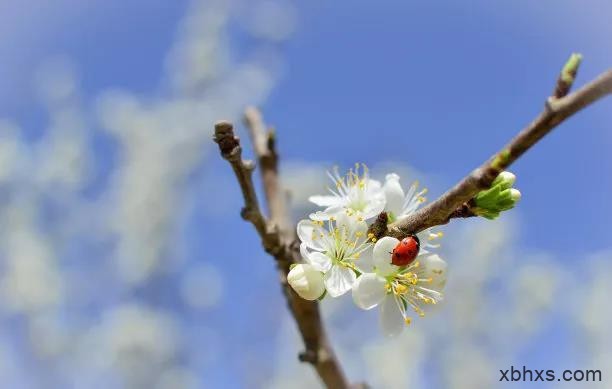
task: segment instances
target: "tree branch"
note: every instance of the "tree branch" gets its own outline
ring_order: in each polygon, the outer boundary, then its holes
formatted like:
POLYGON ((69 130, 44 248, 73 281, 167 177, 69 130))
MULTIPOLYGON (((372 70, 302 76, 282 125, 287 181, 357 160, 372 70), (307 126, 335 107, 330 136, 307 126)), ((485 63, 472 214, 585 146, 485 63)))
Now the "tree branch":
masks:
POLYGON ((269 209, 271 222, 278 227, 282 235, 289 238, 293 238, 295 234, 294 230, 290 224, 290 220, 287 210, 287 197, 281 187, 278 172, 278 164, 279 158, 276 149, 275 134, 272 129, 267 130, 261 114, 259 110, 253 107, 250 107, 245 110, 244 117, 244 122, 249 131, 256 156, 257 156, 266 198, 269 209))
MULTIPOLYGON (((252 181, 253 164, 242 160, 242 151, 238 137, 235 136, 232 124, 226 121, 220 121, 215 124, 215 134, 214 139, 218 144, 222 157, 230 163, 239 182, 245 203, 242 213, 243 218, 251 222, 260 236, 265 250, 276 259, 280 282, 290 310, 297 324, 306 348, 299 356, 299 360, 312 364, 324 384, 329 388, 340 389, 351 388, 329 341, 326 334, 317 302, 304 300, 295 293, 288 283, 286 278, 291 265, 301 261, 299 249, 292 238, 280 234, 280 229, 274 224, 268 221, 261 213, 252 181)), ((285 216, 284 199, 281 195, 279 182, 276 172, 276 154, 269 142, 266 148, 262 147, 260 130, 263 127, 261 120, 250 122, 252 136, 259 159, 266 158, 272 153, 274 162, 261 170, 268 170, 267 174, 263 172, 266 197, 271 201, 282 203, 282 206, 270 207, 271 215, 281 221, 285 216)), ((256 119, 251 113, 248 120, 256 119)))
POLYGON ((479 191, 488 189, 493 181, 499 173, 507 168, 536 143, 567 118, 596 101, 612 93, 612 69, 602 74, 593 81, 572 94, 566 95, 572 84, 580 61, 573 56, 566 65, 555 89, 555 96, 548 99, 544 111, 502 149, 498 152, 436 200, 409 216, 389 225, 385 235, 401 238, 437 225, 446 224, 452 217, 465 217, 466 213, 459 212, 460 208, 467 206, 469 202, 479 191))

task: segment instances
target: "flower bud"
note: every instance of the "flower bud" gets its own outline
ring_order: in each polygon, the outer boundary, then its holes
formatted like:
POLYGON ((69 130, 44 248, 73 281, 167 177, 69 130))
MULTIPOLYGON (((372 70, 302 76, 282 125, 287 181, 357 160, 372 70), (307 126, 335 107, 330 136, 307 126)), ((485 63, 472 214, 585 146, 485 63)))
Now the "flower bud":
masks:
POLYGON ((516 179, 516 177, 513 173, 506 171, 502 171, 496 178, 491 185, 492 187, 498 185, 500 186, 502 190, 506 189, 511 188, 514 183, 516 179))
POLYGON ((312 265, 306 264, 297 264, 291 268, 287 276, 287 280, 291 286, 299 296, 307 300, 315 300, 322 296, 325 290, 325 287, 322 273, 316 270, 312 265))
POLYGON ((510 196, 511 198, 515 203, 519 201, 520 200, 522 196, 520 191, 514 188, 511 188, 510 191, 510 196))
POLYGON ((512 187, 517 177, 510 172, 504 171, 494 180, 490 188, 479 192, 473 199, 475 206, 471 209, 475 214, 490 219, 495 219, 499 216, 501 212, 512 209, 521 198, 521 193, 516 189, 512 187))

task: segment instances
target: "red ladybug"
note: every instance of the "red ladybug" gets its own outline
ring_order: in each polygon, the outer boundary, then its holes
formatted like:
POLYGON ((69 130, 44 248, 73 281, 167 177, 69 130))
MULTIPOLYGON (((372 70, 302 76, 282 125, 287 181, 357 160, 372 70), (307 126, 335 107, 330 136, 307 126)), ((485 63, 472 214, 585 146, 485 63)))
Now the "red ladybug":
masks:
POLYGON ((419 238, 415 235, 410 235, 402 240, 393 250, 392 255, 392 264, 399 266, 405 266, 413 262, 419 253, 420 245, 419 238))

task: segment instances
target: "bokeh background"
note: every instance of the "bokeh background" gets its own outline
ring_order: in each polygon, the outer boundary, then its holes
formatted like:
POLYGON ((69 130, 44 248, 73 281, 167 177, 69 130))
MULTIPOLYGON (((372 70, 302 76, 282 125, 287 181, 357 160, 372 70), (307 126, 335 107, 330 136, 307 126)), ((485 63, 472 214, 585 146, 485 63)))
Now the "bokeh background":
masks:
MULTIPOLYGON (((0 388, 312 388, 320 385, 311 368, 296 361, 301 342, 281 296, 272 260, 261 251, 255 231, 240 219, 241 197, 228 165, 220 159, 211 140, 213 121, 224 118, 240 122, 242 109, 251 104, 261 107, 268 123, 277 129, 284 181, 291 190, 295 219, 311 210, 305 198, 325 188, 325 170, 336 164, 345 167, 364 161, 380 179, 391 170, 400 174, 405 185, 419 178, 434 198, 496 150, 540 111, 562 65, 573 50, 585 54, 577 84, 582 84, 612 65, 612 3, 607 0, 424 1, 160 0, 2 0, 0 12, 0 388)), ((523 198, 517 209, 492 222, 470 220, 446 226, 442 253, 451 266, 445 305, 422 320, 417 320, 399 339, 385 339, 378 333, 377 312, 358 311, 348 297, 322 303, 331 337, 351 379, 368 381, 374 388, 612 387, 612 241, 610 237, 612 206, 612 101, 607 100, 575 116, 513 166, 523 198), (602 383, 498 383, 499 371, 512 365, 537 369, 601 369, 602 383)))

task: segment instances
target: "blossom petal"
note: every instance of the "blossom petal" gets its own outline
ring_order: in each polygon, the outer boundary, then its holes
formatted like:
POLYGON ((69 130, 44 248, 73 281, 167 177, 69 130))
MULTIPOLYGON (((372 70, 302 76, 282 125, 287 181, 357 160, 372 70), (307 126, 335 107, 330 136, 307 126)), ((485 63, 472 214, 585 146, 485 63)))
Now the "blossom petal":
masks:
POLYGON ((399 177, 396 173, 391 173, 386 176, 385 183, 383 188, 385 195, 386 200, 385 211, 393 213, 395 217, 399 217, 402 212, 405 199, 405 195, 403 190, 399 182, 399 177))
POLYGON ((381 306, 380 315, 380 323, 382 332, 385 336, 392 337, 399 335, 402 331, 405 325, 404 320, 398 307, 395 298, 391 293, 385 297, 381 306))
POLYGON ((324 275, 324 280, 326 288, 330 296, 334 297, 338 297, 342 295, 351 289, 356 280, 356 276, 354 272, 350 269, 345 267, 335 265, 337 266, 332 266, 330 270, 324 275))
POLYGON ((315 195, 309 197, 308 200, 318 206, 327 207, 337 205, 341 202, 341 198, 335 196, 327 195, 315 195))
POLYGON ((391 263, 391 259, 393 250, 397 245, 400 241, 398 239, 391 237, 384 237, 379 240, 375 243, 373 250, 373 262, 376 267, 378 272, 382 275, 389 275, 397 271, 399 268, 391 263))
POLYGON ((322 211, 318 211, 309 215, 312 220, 321 221, 325 221, 331 219, 332 217, 336 217, 344 212, 345 210, 344 206, 340 205, 335 205, 329 207, 322 211))
POLYGON ((364 219, 356 215, 350 216, 345 212, 340 212, 336 217, 336 226, 342 230, 346 230, 351 238, 355 237, 356 235, 360 235, 365 236, 367 232, 368 226, 364 219))
POLYGON ((313 267, 319 271, 324 273, 328 271, 332 265, 331 259, 326 255, 320 252, 311 252, 306 259, 313 267))
POLYGON ((304 243, 308 248, 313 249, 319 251, 326 251, 325 242, 325 231, 317 224, 311 220, 305 219, 299 222, 297 226, 297 234, 302 243, 304 243))
POLYGON ((381 189, 382 185, 381 185, 380 181, 373 179, 368 178, 368 191, 373 192, 379 191, 381 189))
POLYGON ((447 263, 441 258, 436 254, 430 254, 418 259, 423 265, 423 273, 422 273, 425 278, 432 278, 431 288, 439 291, 439 290, 443 289, 446 283, 447 263))
POLYGON ((300 242, 300 252, 301 256, 304 261, 309 257, 310 253, 307 248, 306 244, 302 242, 301 244, 300 242))
POLYGON ((384 278, 373 273, 366 273, 358 277, 354 285, 353 284, 352 295, 353 299, 356 305, 361 308, 367 310, 373 308, 382 302, 386 295, 386 281, 384 278))
POLYGON ((333 214, 329 214, 324 211, 317 211, 308 215, 311 220, 318 221, 325 221, 329 220, 332 215, 333 217, 333 214))
POLYGON ((384 211, 385 207, 385 200, 384 196, 382 196, 377 198, 373 198, 366 206, 362 212, 364 219, 371 219, 379 214, 384 211))
POLYGON ((374 272, 374 266, 372 256, 372 246, 374 245, 369 245, 369 247, 361 253, 359 259, 355 261, 355 264, 358 268, 360 272, 365 273, 369 273, 374 272))

